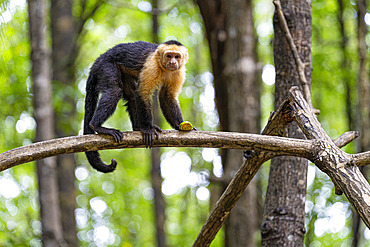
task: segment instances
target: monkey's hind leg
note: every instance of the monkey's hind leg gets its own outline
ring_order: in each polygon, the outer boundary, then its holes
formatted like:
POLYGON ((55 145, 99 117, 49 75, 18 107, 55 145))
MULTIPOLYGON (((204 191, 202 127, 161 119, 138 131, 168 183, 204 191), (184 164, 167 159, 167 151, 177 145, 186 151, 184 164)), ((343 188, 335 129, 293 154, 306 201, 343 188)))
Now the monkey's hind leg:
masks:
POLYGON ((121 142, 123 135, 121 131, 116 129, 110 128, 102 127, 102 125, 114 112, 120 99, 122 98, 122 93, 121 88, 117 87, 115 88, 111 88, 103 92, 99 100, 98 105, 90 122, 89 125, 93 130, 100 134, 105 134, 113 136, 116 142, 121 142))

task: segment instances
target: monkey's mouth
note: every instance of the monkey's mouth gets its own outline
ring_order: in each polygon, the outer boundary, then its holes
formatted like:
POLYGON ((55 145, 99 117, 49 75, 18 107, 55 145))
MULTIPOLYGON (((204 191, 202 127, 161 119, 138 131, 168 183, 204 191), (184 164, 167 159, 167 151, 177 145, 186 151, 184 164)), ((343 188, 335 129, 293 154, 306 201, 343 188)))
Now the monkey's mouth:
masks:
POLYGON ((174 71, 178 69, 177 65, 167 65, 166 68, 171 71, 174 71))

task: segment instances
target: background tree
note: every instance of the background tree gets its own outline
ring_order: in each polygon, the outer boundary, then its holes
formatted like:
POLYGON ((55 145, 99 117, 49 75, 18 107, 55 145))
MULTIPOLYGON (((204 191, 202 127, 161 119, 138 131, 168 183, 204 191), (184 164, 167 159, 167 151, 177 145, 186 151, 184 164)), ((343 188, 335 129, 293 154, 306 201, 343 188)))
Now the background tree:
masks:
MULTIPOLYGON (((52 70, 54 89, 57 94, 55 102, 56 110, 56 122, 55 129, 58 137, 74 135, 78 132, 78 124, 76 124, 76 105, 78 97, 78 92, 75 81, 76 66, 76 62, 80 49, 80 45, 79 40, 84 33, 84 26, 87 21, 92 18, 103 4, 103 1, 97 1, 93 3, 83 0, 79 1, 65 0, 51 0, 51 23, 52 55, 52 70), (73 16, 73 6, 76 11, 73 16)), ((76 162, 75 155, 63 155, 57 157, 59 189, 63 228, 66 242, 70 246, 78 246, 78 242, 75 215, 74 213, 76 208, 75 175, 76 162)))
MULTIPOLYGON (((259 90, 257 61, 255 49, 256 44, 253 26, 252 1, 198 1, 205 25, 208 42, 210 47, 215 89, 216 103, 220 124, 220 131, 233 131, 259 133, 259 90)), ((258 216, 256 184, 255 179, 248 187, 246 193, 239 201, 227 220, 225 227, 225 246, 255 246, 255 241, 250 241, 255 238, 258 227, 258 216)), ((242 151, 232 150, 222 150, 222 161, 224 173, 223 180, 223 187, 225 188, 241 164, 243 157, 242 151)))
MULTIPOLYGON (((46 6, 44 0, 39 0, 35 1, 28 1, 29 24, 31 47, 32 74, 33 86, 34 112, 37 127, 35 141, 42 141, 54 138, 54 112, 52 106, 52 98, 50 66, 50 54, 47 45, 47 36, 45 18, 46 20, 46 6)), ((59 203, 56 164, 56 157, 50 157, 36 162, 39 186, 39 193, 40 209, 42 228, 42 242, 44 246, 56 246, 63 245, 63 233, 59 203)))
MULTIPOLYGON (((357 6, 357 13, 358 17, 357 22, 357 32, 358 58, 359 62, 357 79, 358 97, 357 117, 359 118, 357 129, 359 130, 361 134, 357 149, 358 152, 362 152, 370 149, 370 88, 368 64, 368 46, 366 42, 367 29, 365 21, 365 16, 368 15, 367 10, 368 2, 360 0, 356 2, 357 6)), ((360 246, 363 234, 361 221, 356 213, 354 211, 353 220, 353 239, 352 246, 360 246)), ((364 177, 369 178, 369 168, 364 166, 363 171, 364 177)))
MULTIPOLYGON (((72 15, 72 0, 60 1, 62 0, 51 0, 50 10, 51 18, 52 61, 52 75, 54 92, 57 92, 55 99, 56 105, 55 111, 56 115, 54 128, 58 137, 72 135, 76 134, 75 128, 72 120, 75 116, 75 110, 76 90, 74 84, 75 79, 74 74, 74 64, 75 52, 73 48, 76 44, 74 37, 75 24, 72 15)), ((75 164, 74 155, 57 156, 58 177, 60 204, 65 242, 70 246, 78 246, 76 224, 74 215, 74 211, 76 207, 76 196, 74 186, 74 174, 75 164)))
MULTIPOLYGON (((165 222, 166 217, 165 212, 166 207, 164 198, 161 190, 162 180, 160 168, 160 148, 151 148, 151 161, 152 165, 151 174, 151 179, 154 196, 154 205, 156 233, 157 247, 166 247, 165 222)), ((158 32, 159 24, 159 18, 160 8, 159 10, 160 0, 152 0, 152 42, 159 44, 158 32)), ((154 93, 152 106, 153 110, 153 123, 154 123, 161 127, 161 120, 159 116, 158 97, 158 90, 154 93)))
MULTIPOLYGON (((269 180, 267 191, 261 228, 262 242, 262 246, 276 246, 280 245, 289 246, 303 246, 305 227, 304 216, 307 181, 307 160, 300 158, 286 156, 273 158, 271 162, 269 180)), ((299 86, 302 90, 303 86, 298 74, 298 65, 292 51, 283 29, 283 25, 279 19, 275 9, 274 22, 274 56, 276 72, 275 95, 275 110, 287 97, 289 88, 293 86, 299 86)), ((282 9, 295 44, 302 62, 308 64, 305 68, 305 77, 310 87, 311 83, 311 5, 311 1, 291 1, 281 1, 282 9)), ((300 138, 304 138, 303 134, 294 121, 288 127, 285 134, 289 137, 300 138)))

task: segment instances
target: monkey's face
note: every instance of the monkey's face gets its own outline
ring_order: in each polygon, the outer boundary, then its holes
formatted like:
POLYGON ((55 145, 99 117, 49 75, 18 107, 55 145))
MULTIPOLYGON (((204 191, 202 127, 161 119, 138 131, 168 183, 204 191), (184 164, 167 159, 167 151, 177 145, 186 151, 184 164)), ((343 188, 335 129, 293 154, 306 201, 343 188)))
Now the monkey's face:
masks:
POLYGON ((181 53, 176 51, 167 51, 163 54, 162 63, 163 65, 167 70, 174 71, 179 69, 183 63, 183 57, 181 53))

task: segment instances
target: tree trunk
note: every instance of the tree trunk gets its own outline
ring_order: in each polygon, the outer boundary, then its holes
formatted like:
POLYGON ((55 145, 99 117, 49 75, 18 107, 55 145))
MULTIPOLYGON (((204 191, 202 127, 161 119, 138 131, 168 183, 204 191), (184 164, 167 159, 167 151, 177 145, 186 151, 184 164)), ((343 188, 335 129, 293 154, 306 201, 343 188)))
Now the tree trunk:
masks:
MULTIPOLYGON (((260 115, 258 72, 255 52, 256 40, 253 27, 252 1, 233 0, 235 1, 204 1, 198 1, 203 17, 210 46, 216 98, 216 105, 218 110, 221 130, 258 133, 260 129, 259 121, 260 115)), ((225 226, 225 246, 255 246, 254 239, 258 230, 258 212, 256 182, 253 180, 238 203, 230 214, 225 226)), ((222 159, 224 170, 225 187, 238 169, 243 160, 243 152, 239 150, 222 150, 222 159)))
MULTIPOLYGON (((367 12, 367 0, 357 0, 358 39, 359 68, 357 81, 358 91, 358 110, 357 114, 358 118, 356 122, 358 123, 357 129, 359 129, 361 134, 357 150, 358 152, 362 152, 370 150, 370 86, 368 69, 367 60, 367 52, 368 48, 366 42, 367 26, 365 22, 365 16, 367 12)), ((356 247, 360 245, 361 233, 361 222, 359 218, 358 213, 354 212, 353 221, 353 241, 352 246, 356 247)), ((369 167, 365 166, 362 171, 366 179, 369 177, 369 167)))
MULTIPOLYGON (((166 217, 165 212, 166 204, 161 190, 162 180, 160 168, 160 148, 151 148, 151 158, 152 162, 151 177, 152 186, 154 194, 154 206, 156 233, 156 237, 157 247, 164 247, 168 245, 166 245, 165 224, 166 217)), ((158 29, 159 25, 158 21, 159 9, 158 11, 159 0, 152 0, 152 8, 153 6, 152 15, 152 27, 153 43, 159 43, 158 33, 158 29)), ((159 115, 159 110, 157 97, 158 93, 156 92, 153 97, 153 122, 159 126, 161 126, 159 115)))
POLYGON ((345 18, 344 16, 345 4, 342 0, 338 0, 338 4, 339 10, 338 15, 338 19, 340 27, 341 39, 341 50, 343 54, 341 58, 341 67, 343 70, 340 77, 342 81, 344 87, 346 91, 346 102, 345 104, 347 117, 348 127, 349 130, 353 130, 353 114, 351 94, 352 89, 351 74, 347 72, 351 70, 351 66, 349 57, 348 52, 348 40, 347 33, 345 27, 345 18))
POLYGON ((358 109, 360 110, 359 115, 361 119, 361 139, 360 152, 368 151, 370 148, 370 92, 369 71, 367 65, 367 52, 368 48, 366 42, 367 26, 365 22, 365 15, 367 11, 367 0, 357 0, 358 12, 358 48, 360 64, 359 69, 358 78, 359 100, 360 105, 358 109))
MULTIPOLYGON (((304 209, 306 192, 307 160, 301 158, 287 157, 278 157, 271 160, 270 173, 261 229, 262 239, 262 246, 303 246, 305 228, 304 221, 305 213, 304 209)), ((311 12, 312 10, 311 1, 302 1, 283 0, 281 3, 286 20, 301 60, 309 65, 305 70, 306 79, 309 85, 311 84, 311 30, 312 26, 311 21, 311 12)), ((276 75, 275 94, 275 109, 279 106, 288 95, 290 88, 295 85, 301 87, 297 68, 295 60, 275 11, 274 22, 274 55, 276 75)), ((289 137, 299 138, 303 138, 302 132, 295 122, 288 126, 287 132, 289 137)))
MULTIPOLYGON (((55 137, 54 128, 54 114, 51 101, 51 93, 50 56, 46 43, 45 4, 44 0, 29 0, 28 3, 30 30, 31 49, 32 71, 34 102, 34 111, 35 119, 37 124, 35 142, 48 140, 55 137)), ((58 193, 57 175, 56 170, 56 157, 50 157, 36 162, 37 166, 39 189, 40 210, 42 229, 42 242, 44 246, 58 246, 63 244, 63 234, 60 213, 58 193)))
MULTIPOLYGON (((59 95, 63 95, 63 107, 60 111, 56 112, 56 132, 58 137, 74 135, 77 134, 72 125, 75 114, 75 104, 76 96, 72 93, 74 90, 74 61, 75 55, 71 56, 74 45, 74 26, 72 14, 72 0, 51 0, 51 6, 52 49, 53 79, 59 95)), ((65 240, 69 246, 78 246, 78 242, 76 225, 74 212, 76 207, 75 189, 74 187, 75 177, 74 172, 76 164, 74 154, 58 156, 57 160, 58 166, 58 175, 61 213, 65 240)))
MULTIPOLYGON (((238 0, 227 2, 227 19, 226 21, 228 38, 225 44, 223 78, 224 90, 226 89, 228 97, 227 108, 228 116, 224 116, 228 126, 227 131, 232 131, 254 133, 259 133, 260 129, 260 106, 259 101, 260 95, 258 74, 255 47, 256 49, 256 39, 253 27, 252 1, 238 0)), ((255 239, 258 229, 258 224, 257 185, 255 178, 248 186, 245 192, 231 212, 229 217, 225 224, 225 247, 242 246, 252 247, 257 245, 255 239)), ((239 150, 225 150, 223 159, 224 173, 227 178, 235 174, 243 160, 243 152, 239 150)))

